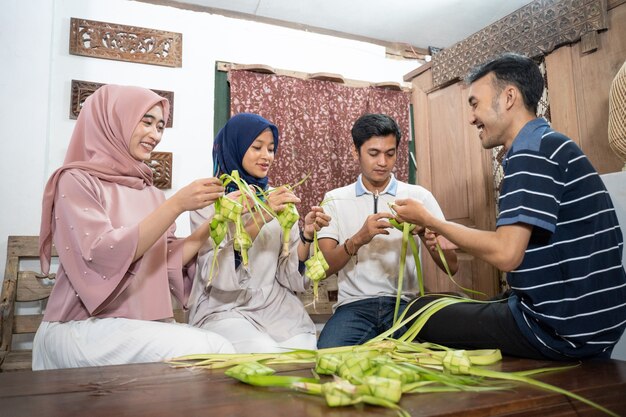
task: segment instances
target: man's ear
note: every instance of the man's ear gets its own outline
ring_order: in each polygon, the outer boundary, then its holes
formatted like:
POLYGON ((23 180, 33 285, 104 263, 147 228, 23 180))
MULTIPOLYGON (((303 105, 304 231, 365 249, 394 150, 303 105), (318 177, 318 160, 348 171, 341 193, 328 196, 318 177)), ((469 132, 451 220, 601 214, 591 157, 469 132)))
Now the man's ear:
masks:
MULTIPOLYGON (((505 104, 506 110, 510 110, 515 104, 519 104, 519 100, 523 100, 520 91, 514 85, 509 85, 505 87, 503 92, 505 100, 505 104)), ((520 104, 523 106, 523 102, 520 104)))

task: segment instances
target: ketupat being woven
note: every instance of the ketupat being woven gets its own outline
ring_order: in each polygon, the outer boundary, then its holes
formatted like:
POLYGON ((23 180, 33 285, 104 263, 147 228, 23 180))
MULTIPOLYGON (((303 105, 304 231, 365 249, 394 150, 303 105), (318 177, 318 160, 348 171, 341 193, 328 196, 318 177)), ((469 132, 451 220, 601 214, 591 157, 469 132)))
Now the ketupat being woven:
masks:
POLYGON ((306 271, 305 275, 312 281, 313 287, 313 298, 315 303, 318 299, 319 282, 327 277, 326 272, 330 268, 322 252, 319 248, 319 245, 317 237, 317 231, 314 231, 313 246, 313 255, 305 261, 306 271))
POLYGON ((612 82, 609 94, 609 112, 608 135, 609 145, 618 156, 625 164, 622 170, 626 170, 626 61, 616 75, 612 82))
POLYGON ((282 252, 281 256, 287 256, 289 252, 289 237, 291 228, 297 223, 300 217, 294 203, 287 203, 284 210, 277 214, 276 218, 280 225, 282 230, 283 236, 282 242, 283 240, 282 252))

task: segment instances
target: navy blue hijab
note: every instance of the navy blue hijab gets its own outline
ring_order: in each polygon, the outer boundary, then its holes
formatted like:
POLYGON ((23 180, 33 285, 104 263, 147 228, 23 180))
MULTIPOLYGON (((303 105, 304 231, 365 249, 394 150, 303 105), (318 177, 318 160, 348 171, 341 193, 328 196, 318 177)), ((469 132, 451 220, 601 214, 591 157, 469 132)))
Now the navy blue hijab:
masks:
MULTIPOLYGON (((217 178, 222 174, 226 173, 230 174, 234 170, 238 170, 240 177, 250 185, 254 185, 265 191, 268 185, 268 177, 260 178, 256 178, 249 174, 244 168, 242 164, 243 158, 247 150, 257 137, 261 133, 268 128, 272 130, 274 141, 274 150, 276 151, 278 147, 278 131, 277 127, 264 118, 256 114, 246 113, 242 113, 232 116, 218 133, 215 139, 213 149, 214 174, 217 178)), ((226 188, 226 193, 232 192, 237 190, 237 186, 231 182, 226 188)))

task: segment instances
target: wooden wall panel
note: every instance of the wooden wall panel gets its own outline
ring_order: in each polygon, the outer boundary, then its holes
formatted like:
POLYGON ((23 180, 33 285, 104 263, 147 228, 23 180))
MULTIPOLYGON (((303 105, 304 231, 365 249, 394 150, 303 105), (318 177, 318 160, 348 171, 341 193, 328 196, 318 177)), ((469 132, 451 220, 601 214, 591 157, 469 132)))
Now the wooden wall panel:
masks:
POLYGON ((432 63, 433 77, 435 85, 442 86, 463 78, 469 69, 486 61, 497 54, 507 51, 514 51, 530 57, 537 57, 550 52, 560 45, 577 42, 582 39, 593 49, 596 32, 607 29, 606 0, 535 0, 459 42, 445 49, 433 56, 432 63))
POLYGON ((552 127, 568 135, 579 144, 597 170, 602 174, 619 171, 623 165, 618 157, 613 153, 608 144, 608 96, 610 85, 615 75, 626 59, 626 2, 608 11, 609 30, 599 34, 599 47, 594 53, 582 54, 580 43, 560 48, 546 57, 546 63, 552 119, 552 127))
POLYGON ((412 91, 412 101, 414 112, 415 155, 417 164, 416 177, 416 183, 421 185, 431 191, 432 186, 430 172, 430 142, 426 139, 429 134, 429 116, 428 97, 425 91, 432 86, 432 77, 429 72, 418 76, 414 81, 416 85, 426 83, 427 87, 423 88, 414 88, 412 91), (418 111, 414 109, 422 109, 418 111), (428 83, 430 78, 430 85, 428 83))
POLYGON ((580 63, 580 84, 582 91, 578 101, 578 115, 585 123, 581 123, 581 141, 583 148, 596 168, 603 173, 620 171, 623 165, 621 161, 612 151, 608 143, 608 98, 611 82, 626 59, 626 4, 609 11, 609 22, 611 30, 603 33, 599 36, 599 48, 595 53, 581 55, 581 47, 579 42, 572 47, 574 57, 577 57, 580 63))
MULTIPOLYGON (((466 141, 463 134, 463 126, 460 119, 462 113, 460 91, 460 86, 456 84, 433 92, 428 95, 430 114, 429 125, 431 172, 432 192, 440 205, 447 219, 453 221, 465 224, 473 222, 469 218, 471 202, 469 201, 468 184, 468 166, 466 141)), ((473 288, 471 257, 461 257, 459 264, 459 270, 455 276, 456 282, 463 287, 473 288)), ((437 277, 436 291, 459 291, 433 262, 428 275, 437 277)))
POLYGON ((576 104, 575 83, 573 68, 572 51, 571 46, 565 46, 556 50, 545 58, 549 99, 550 105, 552 126, 556 129, 569 137, 580 146, 580 135, 576 104))
MULTIPOLYGON (((431 191, 439 203, 447 219, 469 226, 492 230, 494 226, 495 213, 493 195, 493 185, 489 180, 491 176, 491 153, 483 149, 478 138, 476 128, 470 125, 467 101, 467 88, 458 83, 445 88, 432 90, 432 77, 429 69, 414 79, 413 99, 416 127, 416 146, 418 165, 418 183, 431 191)), ((498 273, 496 269, 466 253, 458 252, 459 270, 453 279, 463 287, 481 291, 490 296, 497 294, 498 282, 498 273)), ((459 291, 458 287, 449 281, 444 272, 437 267, 428 254, 422 255, 426 287, 428 291, 459 291)))
POLYGON ((460 86, 456 84, 429 94, 430 119, 431 123, 430 132, 431 181, 432 185, 431 192, 435 195, 447 218, 451 220, 464 222, 469 216, 467 180, 468 167, 466 143, 463 133, 463 125, 459 123, 441 123, 445 120, 459 120, 462 113, 460 91, 460 86))
MULTIPOLYGON (((470 114, 470 108, 468 104, 469 92, 467 87, 463 86, 460 92, 462 103, 462 114, 463 136, 466 140, 468 151, 467 155, 468 165, 471 169, 468 173, 468 182, 471 186, 471 192, 469 200, 470 206, 469 218, 472 222, 466 225, 482 230, 495 231, 496 211, 496 205, 493 175, 493 163, 492 150, 483 149, 476 127, 469 124, 470 114)), ((500 292, 499 281, 499 271, 489 264, 468 254, 461 254, 468 259, 467 263, 472 267, 470 274, 472 280, 470 288, 490 295, 494 295, 500 292)))

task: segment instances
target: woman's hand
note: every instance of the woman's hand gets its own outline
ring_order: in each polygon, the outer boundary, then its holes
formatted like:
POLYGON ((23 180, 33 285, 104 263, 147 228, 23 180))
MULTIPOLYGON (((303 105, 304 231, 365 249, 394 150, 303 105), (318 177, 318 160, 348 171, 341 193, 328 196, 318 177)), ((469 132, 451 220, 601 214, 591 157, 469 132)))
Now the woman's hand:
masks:
POLYGON ((283 186, 270 191, 267 198, 267 202, 270 207, 275 213, 279 213, 283 211, 288 203, 298 203, 301 201, 292 191, 287 188, 283 186))
MULTIPOLYGON (((213 203, 224 194, 224 188, 220 180, 216 178, 206 178, 196 180, 181 189, 168 199, 142 221, 139 225, 139 237, 133 261, 138 259, 161 237, 183 212, 201 209, 213 203)), ((199 234, 204 233, 201 239, 195 239, 195 243, 190 245, 186 239, 183 257, 184 264, 188 262, 197 252, 202 242, 208 237, 209 229, 208 224, 199 234)))
POLYGON ((224 188, 221 182, 218 178, 211 177, 211 178, 198 179, 181 189, 176 193, 171 198, 179 208, 181 212, 200 209, 212 204, 220 197, 224 194, 224 188))
POLYGON ((331 217, 325 213, 322 207, 317 206, 313 206, 310 211, 306 215, 304 221, 304 225, 303 234, 306 239, 313 240, 314 232, 318 231, 322 228, 328 226, 331 219, 331 217))

